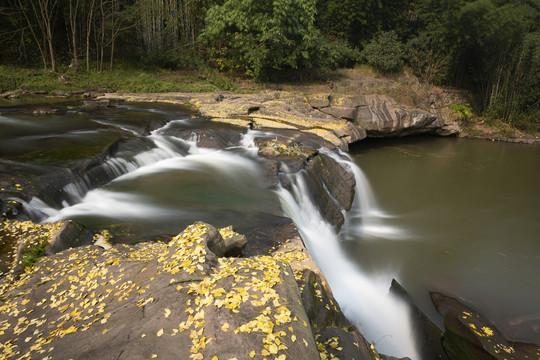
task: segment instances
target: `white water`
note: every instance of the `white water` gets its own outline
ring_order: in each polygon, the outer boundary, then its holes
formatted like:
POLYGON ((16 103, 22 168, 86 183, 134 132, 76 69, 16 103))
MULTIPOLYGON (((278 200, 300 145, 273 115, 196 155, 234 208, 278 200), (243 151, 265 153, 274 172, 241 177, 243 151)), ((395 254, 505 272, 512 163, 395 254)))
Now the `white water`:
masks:
MULTIPOLYGON (((309 251, 325 274, 336 298, 345 314, 382 353, 417 358, 411 337, 407 311, 404 305, 387 294, 392 274, 376 279, 365 275, 349 261, 341 249, 338 236, 331 225, 325 220, 311 200, 302 174, 293 175, 293 194, 282 188, 277 190, 284 212, 295 222, 309 251)), ((229 151, 200 148, 196 145, 196 137, 187 141, 164 135, 163 132, 174 120, 147 137, 156 147, 131 156, 111 158, 102 165, 113 179, 112 183, 141 178, 162 172, 178 170, 209 169, 223 181, 240 182, 258 182, 262 176, 256 160, 257 148, 254 141, 255 137, 271 137, 275 134, 249 130, 239 145, 246 150, 241 154, 229 151)), ((117 192, 107 188, 93 189, 89 179, 82 179, 79 183, 67 185, 63 190, 70 195, 70 203, 64 201, 62 209, 55 209, 35 198, 25 207, 35 214, 40 213, 45 222, 61 220, 83 215, 104 216, 119 219, 162 219, 181 215, 182 209, 156 206, 138 194, 117 192)), ((323 153, 330 156, 356 175, 356 196, 342 233, 353 232, 400 237, 400 231, 384 225, 383 219, 388 216, 378 209, 369 189, 369 184, 360 170, 351 162, 330 151, 322 149, 323 153)))
POLYGON ((355 164, 347 153, 340 152, 339 155, 329 150, 322 148, 320 152, 330 157, 344 168, 352 172, 356 182, 355 191, 355 195, 351 209, 346 215, 346 221, 340 232, 340 238, 346 240, 351 238, 356 239, 360 233, 363 240, 373 240, 382 238, 386 240, 401 240, 409 238, 408 234, 402 229, 389 225, 387 219, 394 217, 382 210, 378 205, 373 195, 374 193, 368 180, 362 170, 355 164))
MULTIPOLYGON (((336 299, 349 320, 353 322, 370 342, 374 343, 378 351, 390 355, 418 359, 410 324, 408 309, 404 303, 390 295, 388 291, 392 278, 396 274, 387 274, 376 278, 365 275, 349 260, 340 247, 339 238, 332 226, 323 218, 311 199, 302 173, 289 175, 293 177, 292 194, 281 187, 278 192, 285 214, 293 220, 297 227, 307 248, 325 275, 336 299)), ((364 209, 360 216, 363 222, 373 222, 368 231, 372 231, 376 218, 385 215, 376 209, 370 208, 369 199, 357 199, 362 196, 361 192, 356 195, 355 202, 363 203, 364 209)), ((360 177, 361 170, 351 163, 328 151, 321 151, 337 160, 345 167, 354 171, 358 188, 362 186, 364 177, 360 177)), ((352 221, 354 228, 346 231, 367 231, 362 228, 362 222, 352 221)))
MULTIPOLYGON (((249 184, 263 183, 263 175, 257 162, 253 159, 231 151, 202 148, 197 146, 197 140, 195 136, 188 141, 164 135, 161 128, 146 137, 153 142, 156 147, 134 155, 130 160, 120 157, 111 158, 101 165, 113 180, 108 184, 116 184, 129 180, 139 179, 161 173, 185 170, 204 172, 211 176, 218 177, 221 183, 245 183, 247 192, 249 184)), ((109 190, 107 186, 93 190, 89 178, 85 177, 78 182, 66 185, 62 190, 69 196, 69 202, 64 200, 60 209, 55 209, 39 199, 35 198, 25 205, 27 211, 44 222, 52 222, 80 216, 94 215, 118 219, 157 219, 172 218, 180 216, 186 212, 177 208, 154 204, 151 199, 138 194, 109 190)), ((246 147, 246 153, 253 155, 253 136, 251 133, 243 143, 252 145, 246 147)))

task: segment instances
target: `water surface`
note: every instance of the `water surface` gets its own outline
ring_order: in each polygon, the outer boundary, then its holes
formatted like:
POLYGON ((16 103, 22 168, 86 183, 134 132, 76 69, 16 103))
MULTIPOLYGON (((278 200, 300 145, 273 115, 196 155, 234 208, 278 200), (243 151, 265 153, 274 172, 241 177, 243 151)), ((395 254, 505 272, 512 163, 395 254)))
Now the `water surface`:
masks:
POLYGON ((540 149, 533 146, 451 138, 447 139, 422 137, 408 139, 367 141, 352 148, 351 154, 370 182, 373 196, 377 202, 376 206, 387 216, 378 219, 372 232, 343 235, 342 244, 355 262, 365 271, 372 274, 394 272, 400 281, 424 310, 441 325, 441 320, 429 300, 428 291, 440 291, 458 298, 482 313, 511 339, 536 342, 540 339, 540 170, 540 149), (376 232, 378 225, 384 231, 376 232))

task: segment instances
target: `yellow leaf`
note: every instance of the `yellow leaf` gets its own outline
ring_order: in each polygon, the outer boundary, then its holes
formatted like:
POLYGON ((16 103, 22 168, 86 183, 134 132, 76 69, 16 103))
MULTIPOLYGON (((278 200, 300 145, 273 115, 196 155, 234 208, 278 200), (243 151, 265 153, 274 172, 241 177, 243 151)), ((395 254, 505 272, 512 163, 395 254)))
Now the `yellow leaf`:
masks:
POLYGON ((264 356, 268 356, 271 354, 265 349, 264 348, 261 352, 261 355, 264 356))
POLYGON ((276 360, 286 360, 286 356, 287 355, 283 354, 279 356, 278 356, 276 360))
POLYGON ((152 354, 151 358, 157 358, 158 356, 156 354, 152 354))
POLYGON ((104 329, 102 332, 102 334, 106 334, 109 330, 108 329, 104 329))
POLYGON ((291 336, 291 341, 294 342, 296 341, 296 336, 294 335, 291 336))
POLYGON ((268 349, 271 354, 277 354, 278 350, 277 346, 275 344, 271 344, 268 349))
POLYGON ((165 318, 168 318, 170 316, 171 312, 171 310, 167 308, 164 310, 164 314, 165 318))
POLYGON ((164 331, 163 329, 160 329, 157 333, 156 335, 159 337, 161 337, 163 335, 164 331))
POLYGON ((249 354, 250 357, 253 358, 254 358, 256 354, 255 350, 252 350, 249 354))
POLYGON ((221 326, 221 330, 224 332, 227 332, 229 329, 229 325, 228 323, 224 323, 222 327, 221 326))

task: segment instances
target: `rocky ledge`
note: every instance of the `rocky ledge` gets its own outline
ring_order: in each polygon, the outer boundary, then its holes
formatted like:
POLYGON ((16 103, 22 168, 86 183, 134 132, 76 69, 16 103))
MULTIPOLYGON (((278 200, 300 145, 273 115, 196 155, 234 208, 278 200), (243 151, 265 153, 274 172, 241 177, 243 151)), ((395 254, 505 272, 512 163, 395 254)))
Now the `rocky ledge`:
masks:
MULTIPOLYGON (((12 271, 4 276, 0 289, 2 302, 0 309, 0 358, 16 358, 69 359, 189 359, 333 359, 392 359, 379 354, 343 316, 319 270, 308 255, 297 233, 292 237, 278 242, 267 254, 248 257, 226 257, 227 253, 245 243, 245 238, 228 228, 218 229, 198 221, 167 242, 142 243, 135 246, 117 245, 112 247, 97 235, 100 244, 69 248, 42 259, 33 266, 26 267, 24 273, 12 271)), ((47 232, 40 228, 44 226, 7 220, 2 229, 2 236, 16 236, 26 244, 46 244, 51 251, 59 248, 58 238, 66 231, 73 235, 72 224, 59 223, 47 225, 47 232)), ((19 251, 16 264, 26 252, 19 251)))
POLYGON ((97 100, 118 100, 136 102, 163 102, 193 105, 203 115, 208 117, 212 120, 256 129, 289 129, 317 135, 342 150, 347 150, 349 144, 370 136, 374 137, 391 136, 403 136, 417 134, 456 135, 460 132, 458 122, 450 117, 438 116, 422 110, 407 108, 398 104, 390 97, 383 95, 350 95, 334 93, 312 93, 307 95, 297 92, 274 91, 259 94, 205 93, 195 94, 189 93, 133 94, 110 93, 99 96, 97 100))

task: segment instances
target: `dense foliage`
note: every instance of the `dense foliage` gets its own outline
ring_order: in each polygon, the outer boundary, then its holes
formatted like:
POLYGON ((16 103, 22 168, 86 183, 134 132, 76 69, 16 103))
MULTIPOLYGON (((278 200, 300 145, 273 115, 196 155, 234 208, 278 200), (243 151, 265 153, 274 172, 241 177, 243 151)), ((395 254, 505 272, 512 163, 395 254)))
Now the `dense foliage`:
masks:
POLYGON ((470 90, 475 96, 474 108, 488 116, 501 119, 532 131, 539 131, 540 104, 540 0, 253 0, 4 0, 0 6, 0 64, 38 65, 54 71, 59 69, 110 71, 125 64, 134 64, 164 68, 191 69, 208 66, 261 80, 297 79, 339 66, 350 65, 359 60, 370 63, 381 73, 398 70, 405 64, 422 80, 440 85, 450 85, 470 90))

